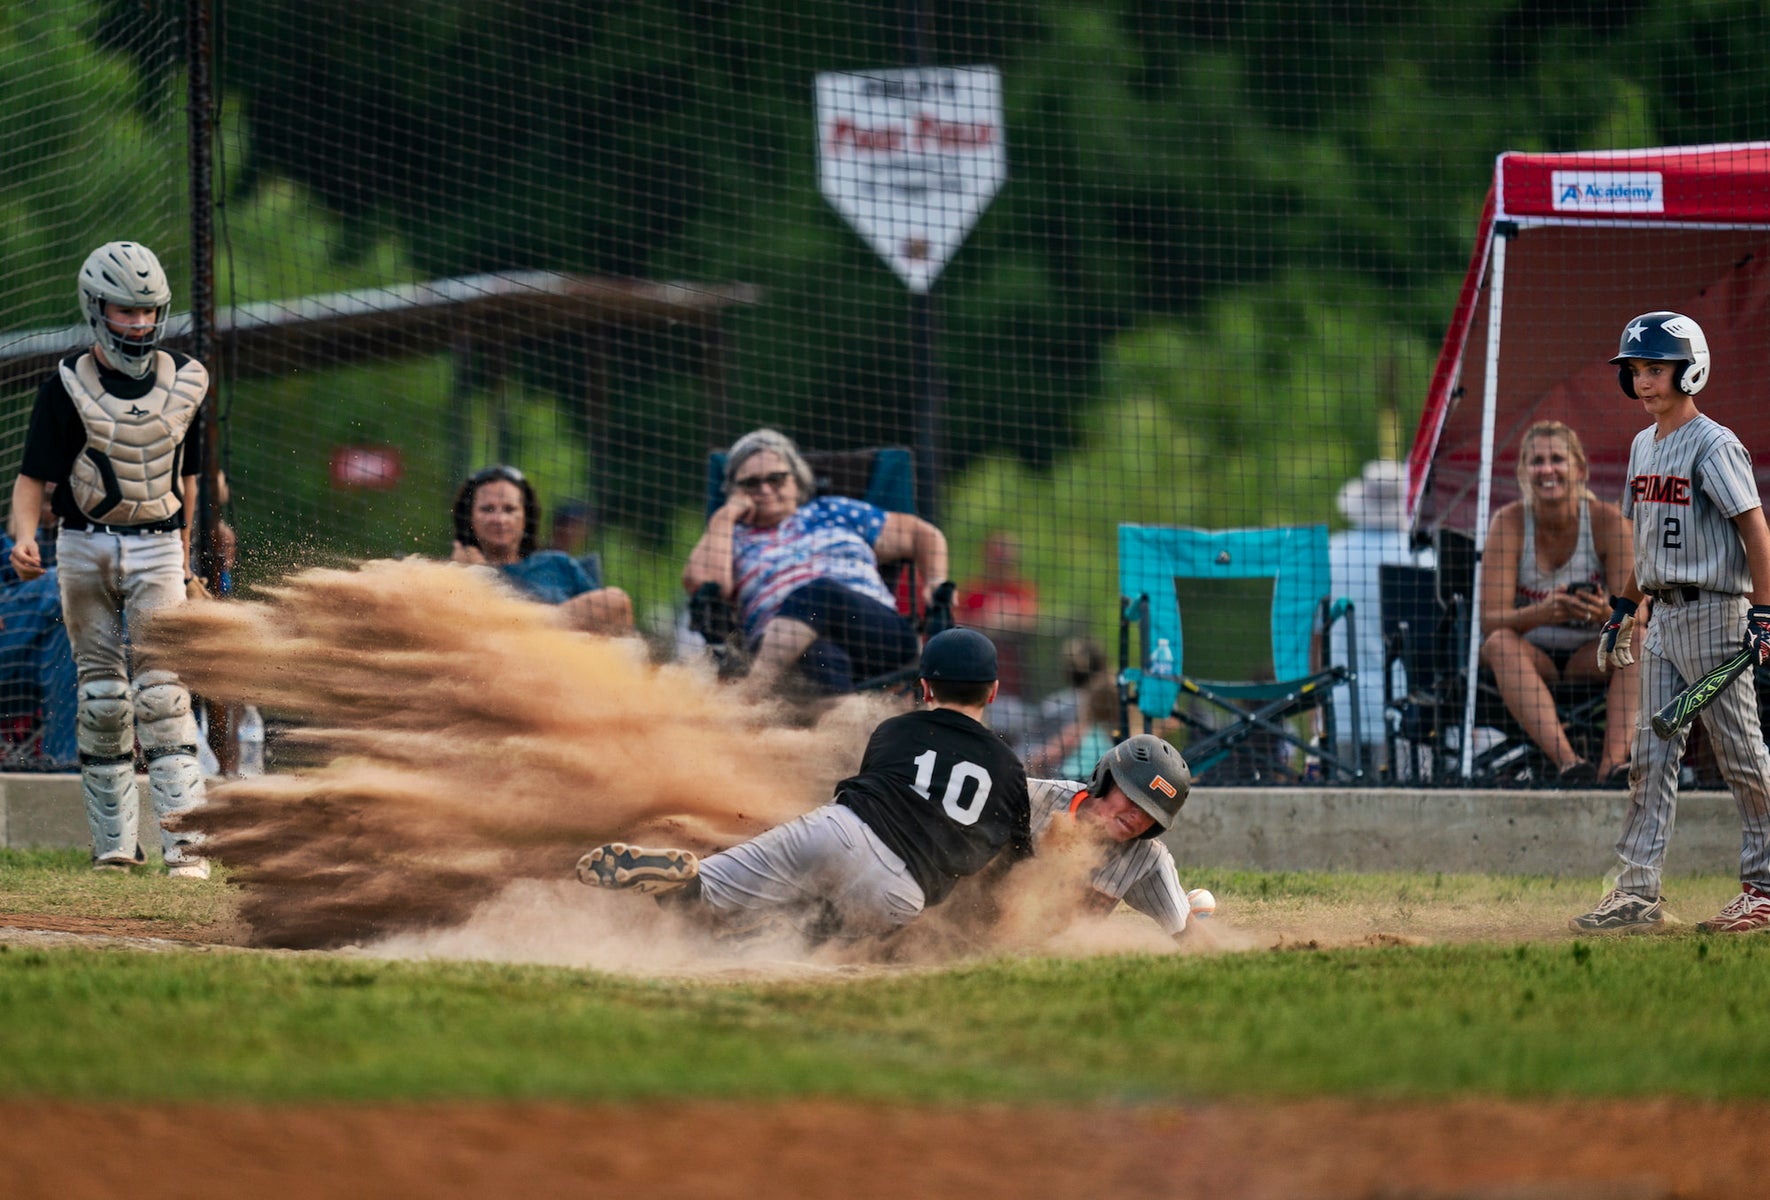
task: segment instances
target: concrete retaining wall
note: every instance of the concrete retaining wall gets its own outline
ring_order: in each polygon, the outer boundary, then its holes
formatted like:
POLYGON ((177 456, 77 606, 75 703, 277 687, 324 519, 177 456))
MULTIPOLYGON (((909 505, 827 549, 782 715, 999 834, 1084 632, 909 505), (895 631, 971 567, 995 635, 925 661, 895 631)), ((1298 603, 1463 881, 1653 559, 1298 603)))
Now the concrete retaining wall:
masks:
MULTIPOLYGON (((91 841, 77 774, 0 773, 0 846, 11 848, 88 848, 91 841)), ((157 844, 156 826, 147 797, 146 776, 138 776, 144 844, 157 844)))
MULTIPOLYGON (((1432 871, 1599 877, 1611 868, 1628 801, 1626 792, 1476 791, 1380 789, 1340 790, 1196 788, 1165 840, 1181 865, 1261 870, 1432 871)), ((1666 866, 1669 872, 1730 871, 1738 866, 1740 821, 1730 793, 1698 791, 1682 794, 1666 866)))
MULTIPOLYGON (((1610 869, 1628 798, 1623 792, 1477 792, 1389 789, 1340 790, 1195 788, 1166 841, 1182 866, 1261 870, 1430 871, 1582 876, 1600 876, 1610 869)), ((89 839, 77 775, 0 774, 0 847, 86 847, 89 839)), ((1735 803, 1724 791, 1682 794, 1667 867, 1671 872, 1730 871, 1738 862, 1740 831, 1735 803)), ((152 842, 153 818, 146 801, 146 780, 140 779, 143 835, 152 842)))

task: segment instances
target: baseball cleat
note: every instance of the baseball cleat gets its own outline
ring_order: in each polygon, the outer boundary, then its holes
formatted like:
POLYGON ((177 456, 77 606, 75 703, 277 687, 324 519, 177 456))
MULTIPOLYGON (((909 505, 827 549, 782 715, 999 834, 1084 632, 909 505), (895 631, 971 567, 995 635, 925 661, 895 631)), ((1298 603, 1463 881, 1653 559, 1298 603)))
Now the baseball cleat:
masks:
POLYGON ((211 877, 211 869, 207 858, 191 857, 168 866, 168 873, 171 878, 205 880, 211 877))
POLYGON ((102 856, 94 856, 91 863, 91 870, 98 873, 131 873, 134 868, 143 864, 146 860, 142 850, 138 844, 133 855, 120 852, 109 853, 102 856))
POLYGON ((1569 927, 1576 933, 1611 933, 1648 931, 1662 928, 1666 924, 1663 899, 1649 899, 1613 888, 1592 911, 1569 920, 1569 927))
POLYGON ((1745 884, 1740 895, 1726 905, 1716 916, 1698 923, 1697 928, 1705 932, 1748 932, 1770 929, 1770 894, 1751 884, 1745 884))
POLYGON ((692 852, 678 849, 648 849, 617 842, 596 848, 580 858, 576 868, 579 881, 587 886, 631 891, 643 894, 659 894, 671 892, 686 886, 698 876, 699 861, 692 852))

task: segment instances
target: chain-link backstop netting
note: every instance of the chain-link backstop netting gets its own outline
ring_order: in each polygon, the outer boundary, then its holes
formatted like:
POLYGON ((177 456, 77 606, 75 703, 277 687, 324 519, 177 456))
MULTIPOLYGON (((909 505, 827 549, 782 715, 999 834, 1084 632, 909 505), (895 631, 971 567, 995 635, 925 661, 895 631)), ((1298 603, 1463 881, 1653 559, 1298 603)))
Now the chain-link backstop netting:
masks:
MULTIPOLYGON (((1627 739, 1607 739, 1604 684, 1563 687, 1563 676, 1588 676, 1591 612, 1543 596, 1586 581, 1601 598, 1618 588, 1604 508, 1594 552, 1557 576, 1563 554, 1584 555, 1578 499, 1583 472, 1565 437, 1515 472, 1525 429, 1558 418, 1592 443, 1596 503, 1621 501, 1629 434, 1651 422, 1606 364, 1637 311, 1696 308, 1725 325, 1707 401, 1748 397, 1763 376, 1722 358, 1764 333, 1760 275, 1770 194, 1744 186, 1758 210, 1691 216, 1659 239, 1614 236, 1666 216, 1623 188, 1574 249, 1531 257, 1538 226, 1492 207, 1496 155, 1747 142, 1762 134, 1770 92, 1760 6, 1747 3, 209 0, 199 37, 175 0, 21 0, 0 16, 0 459, 16 464, 38 380, 88 340, 77 325, 72 278, 91 247, 118 237, 153 247, 172 276, 175 314, 210 269, 217 302, 208 360, 237 537, 231 587, 250 591, 304 565, 369 557, 450 556, 457 486, 475 470, 509 463, 535 488, 538 534, 629 596, 657 657, 700 653, 683 567, 721 497, 709 485, 709 454, 759 426, 788 433, 807 452, 902 446, 911 454, 910 505, 945 532, 960 619, 995 635, 1005 674, 996 720, 1040 772, 1082 772, 1124 720, 1156 719, 1194 759, 1203 783, 1460 778, 1474 750, 1495 781, 1552 781, 1577 758, 1604 774, 1627 760, 1627 739), (1560 632, 1515 646, 1469 714, 1474 544, 1528 492, 1541 572, 1491 568, 1560 632), (203 55, 213 90, 213 245, 193 245, 188 151, 192 54, 203 55), (1497 388, 1480 378, 1497 343, 1488 337, 1492 243, 1513 245, 1497 388)), ((48 656, 41 598, 15 587, 5 609, 4 718, 19 758, 38 760, 48 656)), ((1745 404, 1726 419, 1752 451, 1766 426, 1745 404)))

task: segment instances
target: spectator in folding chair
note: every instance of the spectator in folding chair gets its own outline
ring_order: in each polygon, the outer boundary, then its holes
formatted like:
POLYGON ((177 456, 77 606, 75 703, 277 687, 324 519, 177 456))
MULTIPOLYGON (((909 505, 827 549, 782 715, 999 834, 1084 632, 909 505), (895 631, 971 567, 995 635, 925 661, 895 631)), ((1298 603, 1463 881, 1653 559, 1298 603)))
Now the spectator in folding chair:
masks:
POLYGON ((1117 740, 1114 735, 1119 713, 1119 697, 1116 676, 1111 670, 1100 670, 1079 685, 1076 709, 1062 727, 1026 754, 1029 768, 1035 765, 1046 774, 1078 779, 1089 772, 1089 765, 1098 760, 1117 740))
POLYGON ((1483 635, 1481 661, 1492 671, 1508 711, 1555 766, 1560 784, 1626 785, 1638 702, 1637 669, 1632 666, 1611 671, 1606 697, 1606 726, 1600 760, 1595 766, 1575 752, 1557 710, 1550 684, 1566 681, 1604 679, 1597 666, 1596 643, 1610 612, 1609 596, 1623 591, 1633 568, 1632 527, 1618 505, 1596 499, 1588 487, 1589 467, 1580 437, 1559 421, 1539 421, 1528 428, 1521 439, 1516 470, 1522 498, 1500 508, 1492 517, 1486 545, 1480 610, 1483 635))
POLYGON ((685 567, 682 582, 691 596, 708 583, 716 584, 722 598, 735 603, 753 659, 752 677, 766 687, 796 668, 817 691, 833 694, 851 691, 856 681, 885 674, 915 662, 920 651, 914 625, 900 613, 879 572, 880 562, 913 560, 925 606, 948 578, 948 543, 938 527, 913 514, 886 511, 864 501, 836 496, 816 497, 814 472, 791 440, 773 429, 758 429, 737 440, 727 453, 723 477, 726 501, 712 514, 685 567))
POLYGON ((45 574, 26 582, 9 563, 12 546, 10 534, 0 539, 0 698, 0 709, 6 717, 40 723, 41 739, 34 765, 52 769, 79 769, 76 739, 77 677, 62 611, 54 552, 56 520, 50 504, 54 486, 46 485, 37 542, 45 574))
POLYGON ((561 621, 571 628, 593 633, 624 634, 632 629, 632 605, 626 593, 590 577, 582 562, 559 550, 536 548, 540 506, 536 491, 517 468, 497 464, 475 473, 458 489, 453 506, 454 543, 450 558, 453 562, 497 567, 516 588, 538 602, 558 606, 561 621))

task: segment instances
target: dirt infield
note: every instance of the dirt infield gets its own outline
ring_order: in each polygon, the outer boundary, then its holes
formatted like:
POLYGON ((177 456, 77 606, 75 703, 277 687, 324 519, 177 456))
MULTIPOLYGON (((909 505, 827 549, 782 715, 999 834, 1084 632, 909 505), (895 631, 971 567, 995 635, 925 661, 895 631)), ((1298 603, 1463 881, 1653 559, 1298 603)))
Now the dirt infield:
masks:
POLYGON ((791 1104, 671 1104, 621 1107, 542 1104, 224 1109, 0 1103, 0 1172, 17 1200, 310 1198, 376 1197, 382 1200, 560 1196, 713 1197, 1207 1197, 1211 1200, 1333 1200, 1376 1197, 1487 1200, 1622 1200, 1748 1196, 1770 1166, 1765 1107, 1646 1103, 1528 1104, 1462 1101, 1439 1106, 1320 1102, 1258 1107, 1215 1105, 1184 1109, 909 1109, 811 1101, 791 1104), (133 1147, 141 1153, 94 1153, 101 1145, 133 1147))

